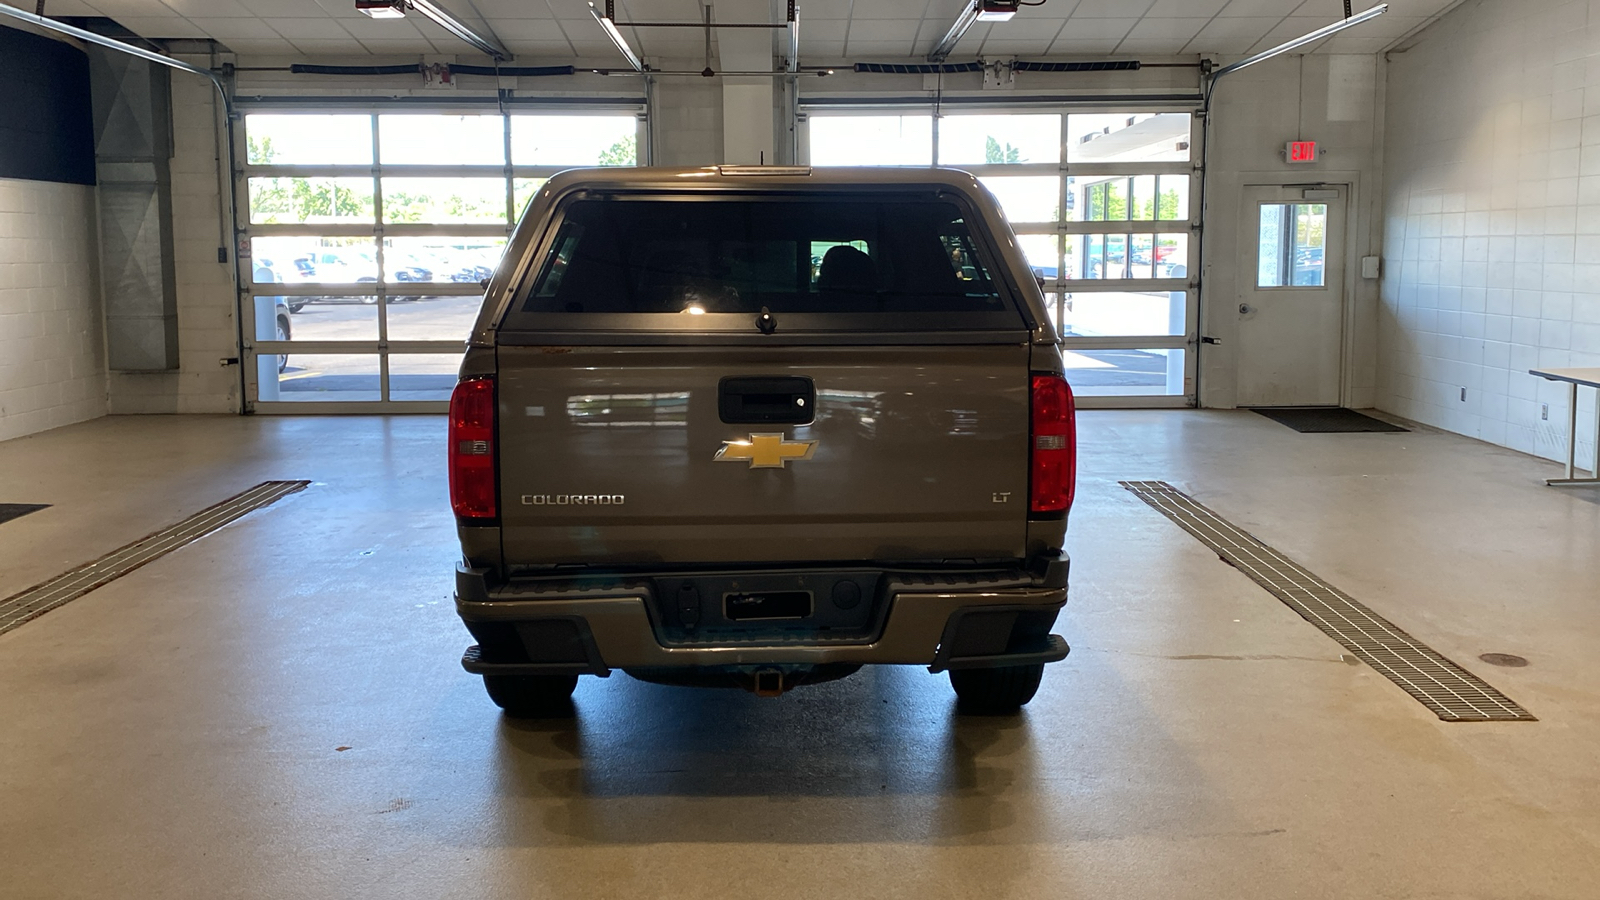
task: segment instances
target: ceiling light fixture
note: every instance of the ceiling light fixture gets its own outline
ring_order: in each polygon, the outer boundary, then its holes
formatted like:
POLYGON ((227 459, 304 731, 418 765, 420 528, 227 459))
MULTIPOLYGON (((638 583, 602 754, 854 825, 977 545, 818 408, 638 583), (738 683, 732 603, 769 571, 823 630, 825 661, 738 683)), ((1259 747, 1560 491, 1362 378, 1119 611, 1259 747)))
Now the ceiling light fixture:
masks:
POLYGON ((1222 77, 1331 36, 1346 29, 1376 18, 1387 12, 1389 4, 1383 3, 1363 12, 1336 22, 1273 48, 1217 70, 1212 76, 1211 80, 1213 84, 1222 77))
POLYGON ((799 25, 796 4, 795 0, 788 0, 786 20, 788 44, 788 56, 785 68, 790 73, 799 73, 799 25))
POLYGON ((946 35, 936 44, 927 57, 928 62, 941 63, 947 58, 970 27, 977 22, 1001 22, 1010 20, 1019 9, 1020 0, 969 0, 946 35))
POLYGON ((980 0, 976 20, 980 22, 998 22, 1009 21, 1019 10, 1020 0, 980 0))
POLYGON ((635 71, 644 71, 644 66, 640 58, 631 48, 616 26, 614 16, 614 5, 613 0, 607 0, 604 15, 591 1, 588 5, 591 13, 608 37, 627 60, 635 71))
POLYGON ((374 19, 394 19, 403 18, 405 13, 406 0, 355 0, 356 10, 374 19))

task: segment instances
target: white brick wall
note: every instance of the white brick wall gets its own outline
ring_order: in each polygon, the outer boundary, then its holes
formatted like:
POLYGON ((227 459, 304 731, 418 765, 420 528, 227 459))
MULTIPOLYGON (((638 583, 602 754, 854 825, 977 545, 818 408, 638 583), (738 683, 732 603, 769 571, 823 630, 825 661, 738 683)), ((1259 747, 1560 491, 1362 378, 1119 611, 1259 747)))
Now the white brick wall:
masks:
POLYGON ((111 373, 110 378, 110 409, 114 413, 227 413, 239 410, 239 367, 221 365, 218 360, 238 355, 232 265, 216 262, 217 247, 223 242, 218 194, 215 93, 208 81, 175 72, 171 81, 175 148, 171 161, 180 369, 169 373, 111 373))
MULTIPOLYGON (((1378 407, 1438 427, 1556 460, 1566 456, 1566 387, 1527 375, 1527 369, 1544 366, 1600 366, 1600 0, 1470 0, 1424 34, 1416 48, 1392 56, 1389 70, 1386 157, 1385 258, 1379 345, 1378 407)), ((1579 461, 1593 458, 1593 392, 1584 390, 1580 400, 1579 461)))
POLYGON ((0 178, 0 441, 102 416, 107 410, 101 303, 99 296, 94 187, 0 178))

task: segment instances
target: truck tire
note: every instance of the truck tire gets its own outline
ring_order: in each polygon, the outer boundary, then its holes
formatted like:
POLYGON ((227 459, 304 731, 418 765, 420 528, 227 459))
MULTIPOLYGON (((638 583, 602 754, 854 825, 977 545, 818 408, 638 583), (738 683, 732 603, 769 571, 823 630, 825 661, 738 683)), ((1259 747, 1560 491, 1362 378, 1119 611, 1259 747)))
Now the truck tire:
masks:
POLYGON ((961 705, 977 712, 1008 712, 1017 710, 1033 698, 1041 682, 1044 666, 1037 664, 989 668, 953 669, 949 671, 950 681, 961 705))
POLYGON ((570 709, 570 698, 577 684, 578 675, 483 675, 485 687, 491 700, 511 718, 535 718, 559 715, 570 709))

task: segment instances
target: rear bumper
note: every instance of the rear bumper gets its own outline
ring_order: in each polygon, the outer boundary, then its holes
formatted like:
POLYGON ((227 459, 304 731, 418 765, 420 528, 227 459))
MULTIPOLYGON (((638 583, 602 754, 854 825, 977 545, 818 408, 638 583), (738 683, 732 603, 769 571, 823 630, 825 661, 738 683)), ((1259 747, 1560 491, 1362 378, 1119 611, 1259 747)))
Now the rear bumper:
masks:
POLYGON ((473 626, 510 624, 520 637, 520 653, 507 654, 488 647, 471 649, 463 660, 466 670, 482 674, 584 673, 606 675, 614 668, 701 667, 850 664, 905 664, 929 666, 931 670, 1054 662, 1068 655, 1066 641, 1047 633, 1067 598, 1065 556, 1034 586, 952 590, 900 588, 889 595, 882 632, 869 641, 664 645, 658 637, 642 587, 625 585, 577 591, 578 596, 544 596, 540 599, 512 599, 516 591, 493 592, 484 588, 481 574, 464 568, 458 572, 457 611, 475 635, 492 629, 473 626))

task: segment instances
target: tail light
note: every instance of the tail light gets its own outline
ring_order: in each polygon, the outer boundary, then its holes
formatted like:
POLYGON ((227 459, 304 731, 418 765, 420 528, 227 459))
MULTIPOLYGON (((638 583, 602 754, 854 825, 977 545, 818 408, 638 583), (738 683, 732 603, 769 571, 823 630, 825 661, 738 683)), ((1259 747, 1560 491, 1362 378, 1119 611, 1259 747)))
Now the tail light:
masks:
POLYGON ((1065 513, 1072 505, 1075 489, 1076 447, 1074 398, 1067 381, 1060 374, 1036 374, 1032 377, 1031 407, 1030 512, 1038 514, 1065 513))
POLYGON ((495 381, 485 377, 465 380, 458 383, 453 392, 450 403, 448 430, 449 481, 451 502, 455 515, 463 519, 494 519, 497 514, 495 431, 496 402, 495 381))

